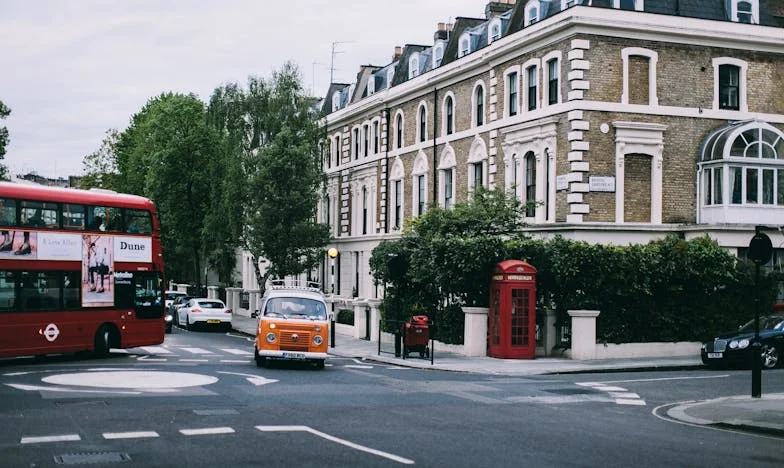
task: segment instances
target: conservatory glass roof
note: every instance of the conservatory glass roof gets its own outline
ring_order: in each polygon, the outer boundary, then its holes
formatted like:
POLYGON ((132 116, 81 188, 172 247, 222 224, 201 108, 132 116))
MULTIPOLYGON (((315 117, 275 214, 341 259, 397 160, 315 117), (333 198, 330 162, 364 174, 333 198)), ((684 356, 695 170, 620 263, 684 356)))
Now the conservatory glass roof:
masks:
POLYGON ((728 124, 713 131, 703 142, 700 158, 700 162, 706 162, 734 158, 744 158, 771 159, 784 161, 784 133, 771 125, 759 120, 748 120, 728 124))

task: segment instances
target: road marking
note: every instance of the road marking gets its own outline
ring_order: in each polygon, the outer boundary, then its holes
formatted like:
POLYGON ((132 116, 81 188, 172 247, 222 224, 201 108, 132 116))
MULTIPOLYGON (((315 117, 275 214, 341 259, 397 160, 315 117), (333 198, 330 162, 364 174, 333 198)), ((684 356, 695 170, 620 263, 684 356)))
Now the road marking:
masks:
POLYGON ((135 432, 130 432, 108 433, 103 433, 102 435, 104 439, 121 439, 144 438, 154 438, 159 437, 158 433, 154 431, 139 431, 135 432))
POLYGON ((615 399, 615 403, 622 405, 630 405, 645 406, 646 404, 647 403, 643 400, 639 399, 615 399))
POLYGON ((209 360, 207 359, 189 359, 185 358, 183 359, 179 359, 179 362, 209 362, 209 360))
POLYGON ((342 366, 346 368, 365 369, 373 369, 373 366, 369 365, 354 365, 349 364, 342 366))
POLYGON ((408 459, 392 454, 358 444, 318 431, 307 426, 256 426, 256 429, 262 432, 307 432, 330 441, 364 452, 372 454, 403 464, 409 465, 416 463, 412 460, 408 459))
POLYGON ((140 361, 155 362, 165 362, 168 360, 165 358, 153 358, 149 357, 152 355, 144 355, 139 357, 136 359, 140 361))
POLYGON ((142 347, 138 348, 141 349, 151 354, 172 354, 172 351, 166 348, 158 346, 147 346, 146 347, 142 347))
POLYGON ((223 359, 218 362, 225 363, 242 363, 244 364, 250 362, 247 360, 235 360, 223 359))
POLYGON ((199 435, 222 434, 229 434, 235 432, 233 428, 229 427, 215 427, 213 428, 187 429, 180 429, 179 432, 184 435, 188 436, 193 435, 199 435))
POLYGON ((623 380, 600 382, 589 382, 577 383, 577 385, 587 386, 591 386, 615 383, 622 383, 645 382, 665 381, 674 380, 692 380, 703 379, 726 378, 730 376, 729 374, 720 374, 722 375, 708 376, 678 377, 658 378, 643 379, 623 380))
POLYGON ((194 354, 214 354, 214 353, 208 350, 201 348, 196 348, 185 347, 181 348, 181 349, 194 354))
POLYGON ((115 394, 138 395, 142 393, 138 391, 125 391, 103 390, 95 390, 75 389, 64 387, 52 387, 18 384, 6 384, 6 385, 20 390, 35 391, 42 391, 74 393, 88 393, 115 394))
POLYGON ((247 381, 257 386, 278 382, 278 380, 272 379, 268 379, 262 376, 250 374, 239 373, 235 372, 219 371, 217 372, 223 374, 236 375, 246 377, 247 381))
POLYGON ((44 383, 81 387, 128 389, 147 391, 155 389, 166 389, 205 386, 217 382, 218 378, 213 376, 191 373, 155 371, 108 371, 106 372, 92 372, 72 373, 47 376, 41 379, 44 383))
POLYGON ((78 434, 67 434, 63 435, 44 436, 32 437, 22 437, 20 441, 21 444, 44 443, 52 442, 71 441, 80 441, 81 439, 78 434))
POLYGON ((221 348, 221 351, 224 351, 231 354, 238 355, 252 355, 253 353, 249 351, 245 350, 238 349, 232 348, 221 348))
POLYGON ((614 392, 625 392, 626 390, 625 388, 613 386, 596 386, 598 387, 593 387, 594 389, 599 391, 614 392))
POLYGON ((630 392, 611 392, 609 393, 612 398, 629 399, 639 399, 640 397, 638 394, 630 392))

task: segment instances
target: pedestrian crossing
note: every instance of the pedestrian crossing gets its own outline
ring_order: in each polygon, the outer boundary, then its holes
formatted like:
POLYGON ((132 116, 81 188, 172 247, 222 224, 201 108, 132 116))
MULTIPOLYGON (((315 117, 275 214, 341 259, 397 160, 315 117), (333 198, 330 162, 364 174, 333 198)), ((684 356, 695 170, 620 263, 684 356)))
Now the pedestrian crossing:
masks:
POLYGON ((128 349, 113 349, 111 353, 122 354, 126 354, 140 361, 149 362, 172 362, 199 363, 215 361, 226 363, 247 363, 253 355, 252 350, 229 347, 204 347, 182 346, 146 346, 128 349))

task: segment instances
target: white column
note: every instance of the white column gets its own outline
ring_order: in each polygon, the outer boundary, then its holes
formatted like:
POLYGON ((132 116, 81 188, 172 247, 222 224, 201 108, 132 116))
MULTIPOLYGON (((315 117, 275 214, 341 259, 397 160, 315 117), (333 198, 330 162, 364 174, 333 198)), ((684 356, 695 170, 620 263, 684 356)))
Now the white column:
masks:
POLYGON ((596 319, 601 311, 593 310, 569 310, 568 313, 571 318, 571 358, 577 360, 582 360, 595 359, 596 355, 596 319))
POLYGON ((487 356, 488 307, 468 307, 464 306, 463 311, 465 315, 464 322, 464 352, 466 356, 487 356))
POLYGON ((380 314, 379 307, 382 301, 380 300, 367 300, 368 304, 371 310, 370 315, 370 335, 370 341, 378 341, 379 334, 379 330, 380 314))
POLYGON ((366 312, 366 308, 368 305, 367 301, 363 300, 357 300, 353 302, 354 318, 354 337, 361 339, 365 337, 366 326, 367 322, 366 312))
POLYGON ((555 327, 556 319, 556 311, 553 309, 545 309, 544 336, 544 340, 543 340, 545 356, 549 356, 556 344, 556 331, 555 327))

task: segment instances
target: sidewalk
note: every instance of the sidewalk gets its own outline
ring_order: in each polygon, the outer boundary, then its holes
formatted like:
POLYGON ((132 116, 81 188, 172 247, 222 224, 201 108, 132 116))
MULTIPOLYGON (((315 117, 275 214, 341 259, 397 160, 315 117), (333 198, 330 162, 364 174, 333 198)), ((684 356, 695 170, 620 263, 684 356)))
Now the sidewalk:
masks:
MULTIPOLYGON (((699 356, 688 356, 653 358, 588 360, 581 361, 551 357, 528 360, 499 359, 487 357, 469 357, 454 353, 440 352, 436 347, 432 366, 429 359, 395 357, 393 352, 379 353, 378 343, 355 338, 347 335, 337 334, 334 347, 329 347, 329 355, 339 357, 361 359, 405 367, 493 375, 518 376, 571 373, 591 373, 636 370, 660 370, 697 369, 703 367, 699 356)), ((717 399, 682 403, 669 409, 668 416, 686 423, 759 432, 784 438, 784 394, 763 394, 763 398, 754 398, 743 396, 731 396, 717 399)), ((234 330, 255 337, 257 319, 234 314, 232 318, 234 330)))

